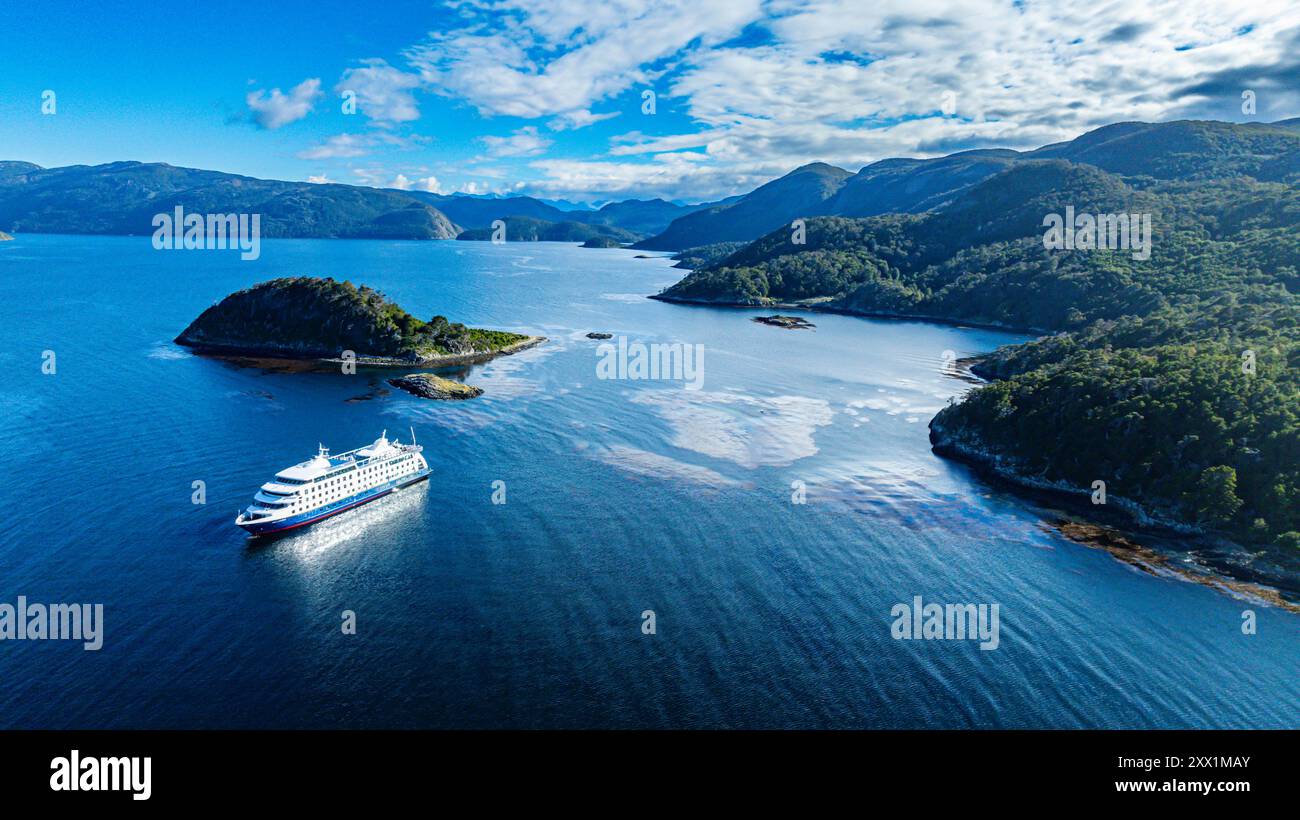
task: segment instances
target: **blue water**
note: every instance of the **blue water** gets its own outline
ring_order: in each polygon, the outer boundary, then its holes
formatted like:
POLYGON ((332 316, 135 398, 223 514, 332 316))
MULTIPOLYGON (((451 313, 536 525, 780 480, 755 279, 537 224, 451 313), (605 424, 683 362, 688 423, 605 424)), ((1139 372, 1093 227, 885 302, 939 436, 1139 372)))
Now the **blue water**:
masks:
POLYGON ((969 386, 942 373, 944 350, 967 356, 1020 338, 984 330, 818 315, 814 332, 759 326, 746 311, 668 305, 643 298, 680 277, 669 260, 567 245, 269 240, 256 263, 222 251, 154 251, 146 238, 26 236, 0 246, 0 522, 0 601, 103 603, 104 649, 89 653, 73 642, 0 641, 0 727, 1294 727, 1300 724, 1298 617, 1174 578, 1153 577, 1052 533, 1041 511, 929 452, 926 423, 943 403, 969 386), (236 289, 279 275, 344 277, 379 288, 416 314, 549 336, 546 346, 471 369, 465 378, 487 392, 469 403, 437 403, 383 390, 378 374, 276 373, 194 356, 169 342, 199 311, 236 289), (325 444, 343 450, 414 427, 435 472, 430 482, 264 546, 251 546, 231 521, 262 481, 325 444), (592 330, 705 347, 703 389, 671 381, 598 380, 592 330), (890 607, 918 595, 927 602, 999 604, 1000 647, 982 652, 973 641, 894 641, 890 607), (56 352, 57 374, 40 373, 43 350, 56 352), (1240 630, 1245 608, 1257 612, 1257 635, 1240 630), (343 610, 356 613, 357 635, 341 632, 343 610), (206 505, 192 504, 193 481, 206 482, 206 505), (655 612, 656 634, 642 634, 642 611, 655 612), (793 481, 806 486, 806 504, 792 504, 793 481), (505 482, 505 504, 492 504, 495 481, 505 482))

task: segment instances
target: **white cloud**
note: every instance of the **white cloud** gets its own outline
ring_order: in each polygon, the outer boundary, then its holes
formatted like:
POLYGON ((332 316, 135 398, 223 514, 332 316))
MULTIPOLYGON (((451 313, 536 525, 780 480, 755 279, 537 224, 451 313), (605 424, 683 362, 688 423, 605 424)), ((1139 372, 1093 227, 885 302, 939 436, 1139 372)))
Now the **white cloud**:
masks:
POLYGON ((412 180, 399 173, 386 187, 396 188, 402 190, 413 190, 426 191, 432 193, 444 193, 437 177, 429 176, 412 180))
POLYGON ((407 150, 413 149, 427 143, 428 139, 417 135, 405 136, 385 131, 378 131, 365 134, 343 133, 329 137, 324 142, 298 152, 296 156, 301 159, 315 160, 345 158, 353 158, 368 155, 377 147, 389 147, 407 150))
POLYGON ((308 183, 317 184, 329 184, 332 182, 327 175, 322 174, 320 175, 310 175, 306 178, 308 183))
POLYGON ((508 137, 486 136, 480 138, 492 156, 499 157, 520 157, 533 156, 542 153, 552 144, 552 140, 539 136, 536 126, 528 126, 516 131, 508 137))
POLYGON ((688 0, 622 0, 597 4, 561 0, 540 4, 517 0, 505 0, 487 5, 485 15, 464 29, 434 34, 407 52, 408 59, 435 92, 468 102, 484 115, 503 115, 533 118, 571 116, 580 120, 591 105, 651 80, 656 73, 649 64, 677 57, 685 49, 709 48, 732 37, 761 16, 759 0, 713 0, 706 10, 688 0), (498 24, 498 30, 488 30, 489 21, 498 24))
POLYGON ((853 170, 889 156, 933 156, 973 147, 1029 148, 1069 138, 1108 122, 1202 116, 1240 119, 1240 91, 1258 90, 1261 120, 1300 115, 1296 46, 1300 9, 1291 0, 1156 0, 1143 4, 1098 3, 1073 6, 1039 0, 723 0, 704 6, 692 0, 612 0, 596 5, 580 0, 480 0, 458 4, 459 27, 436 32, 407 51, 405 70, 371 59, 344 76, 365 82, 372 101, 365 110, 378 124, 408 122, 418 116, 413 93, 421 88, 467 105, 483 117, 508 116, 534 121, 508 135, 481 138, 493 158, 531 158, 527 193, 581 200, 653 196, 705 200, 741 193, 807 162, 822 160, 853 170), (614 138, 603 154, 574 131, 621 114, 608 101, 648 86, 660 95, 660 117, 636 118, 638 128, 614 138), (574 160, 546 153, 556 145, 581 145, 574 160), (956 112, 944 114, 948 93, 956 112))
POLYGON ((249 92, 246 97, 246 102, 252 113, 253 120, 261 127, 270 130, 274 130, 303 118, 313 109, 315 103, 322 95, 319 78, 311 78, 304 81, 291 89, 288 94, 283 94, 279 88, 275 88, 268 92, 262 90, 249 92))
POLYGON ((342 95, 349 91, 355 93, 359 110, 378 125, 387 126, 392 124, 413 121, 419 118, 418 106, 412 92, 421 82, 419 75, 407 73, 393 67, 381 59, 362 60, 362 67, 351 68, 344 72, 335 90, 342 95))
POLYGON ((297 158, 313 160, 359 157, 368 153, 370 142, 367 137, 346 133, 330 136, 326 141, 314 147, 303 150, 297 154, 297 158))
POLYGON ((550 129, 554 131, 577 130, 618 116, 623 112, 617 111, 596 114, 586 109, 576 109, 553 118, 546 123, 550 129))
MULTIPOLYGON (((1074 6, 1035 2, 1016 4, 983 0, 880 0, 867 8, 855 0, 776 0, 768 5, 765 25, 772 37, 684 53, 660 95, 682 100, 696 128, 686 133, 647 135, 634 132, 613 139, 608 159, 535 162, 547 177, 529 187, 553 195, 663 195, 702 199, 749 190, 756 178, 775 176, 810 161, 825 160, 854 171, 867 163, 890 156, 932 156, 972 147, 998 146, 1030 148, 1065 139, 1112 121, 1170 119, 1208 109, 1205 97, 1180 96, 1176 90, 1236 68, 1290 64, 1300 7, 1278 0, 1243 5, 1209 0, 1163 0, 1138 7, 1124 4, 1074 6), (687 150, 707 154, 708 162, 686 162, 676 154, 687 150), (956 105, 955 117, 941 113, 947 91, 956 105)), ((1295 115, 1300 99, 1280 86, 1272 93, 1273 118, 1295 115)), ((1238 114, 1240 88, 1217 99, 1219 118, 1238 114)))

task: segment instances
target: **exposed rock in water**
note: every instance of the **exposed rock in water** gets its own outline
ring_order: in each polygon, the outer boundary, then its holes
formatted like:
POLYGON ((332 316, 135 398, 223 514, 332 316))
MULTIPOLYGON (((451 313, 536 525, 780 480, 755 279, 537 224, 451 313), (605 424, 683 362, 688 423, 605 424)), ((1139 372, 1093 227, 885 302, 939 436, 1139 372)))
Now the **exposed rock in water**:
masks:
POLYGON ((389 384, 419 397, 438 400, 466 400, 482 395, 483 389, 441 377, 431 373, 417 373, 387 380, 389 384))
POLYGON ((808 329, 815 328, 814 324, 801 317, 782 315, 777 315, 769 316, 760 316, 753 319, 756 322, 788 329, 808 329))
POLYGON ((374 289, 328 278, 294 277, 265 282, 232 294, 203 312, 174 341, 205 353, 259 358, 353 360, 356 364, 382 366, 439 366, 479 362, 537 345, 545 339, 500 331, 470 328, 437 315, 427 322, 413 316, 374 289))
POLYGON ((0 241, 11 241, 15 238, 13 236, 1 231, 0 232, 0 241))
POLYGON ((586 338, 593 339, 608 339, 612 338, 612 334, 603 332, 590 332, 586 334, 586 338))

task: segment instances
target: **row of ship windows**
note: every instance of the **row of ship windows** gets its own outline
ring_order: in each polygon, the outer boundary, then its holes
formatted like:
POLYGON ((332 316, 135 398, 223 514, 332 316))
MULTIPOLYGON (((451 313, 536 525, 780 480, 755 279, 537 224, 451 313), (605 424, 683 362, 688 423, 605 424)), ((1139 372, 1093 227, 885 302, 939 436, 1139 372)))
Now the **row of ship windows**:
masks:
MULTIPOLYGON (((320 489, 312 488, 295 496, 298 500, 310 501, 323 494, 340 495, 342 490, 356 490, 361 488, 354 486, 360 483, 356 477, 350 476, 336 478, 322 481, 320 489), (324 489, 340 483, 341 481, 344 486, 331 490, 324 489)), ((381 480, 388 480, 401 472, 395 468, 397 464, 408 460, 412 457, 407 455, 381 466, 366 467, 357 471, 357 475, 370 475, 376 472, 380 473, 374 478, 381 480)), ((275 506, 296 506, 296 503, 275 506)))

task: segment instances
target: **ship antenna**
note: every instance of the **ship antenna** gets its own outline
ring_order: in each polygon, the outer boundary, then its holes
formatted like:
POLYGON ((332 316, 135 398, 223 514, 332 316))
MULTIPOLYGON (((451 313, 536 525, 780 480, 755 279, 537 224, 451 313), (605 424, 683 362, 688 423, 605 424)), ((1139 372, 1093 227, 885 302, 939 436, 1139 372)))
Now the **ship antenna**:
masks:
POLYGON ((413 446, 417 443, 413 428, 413 426, 409 427, 411 435, 412 440, 412 444, 413 446))

